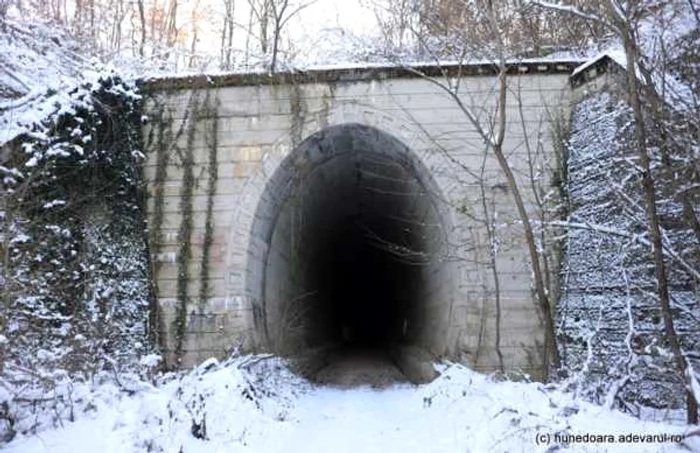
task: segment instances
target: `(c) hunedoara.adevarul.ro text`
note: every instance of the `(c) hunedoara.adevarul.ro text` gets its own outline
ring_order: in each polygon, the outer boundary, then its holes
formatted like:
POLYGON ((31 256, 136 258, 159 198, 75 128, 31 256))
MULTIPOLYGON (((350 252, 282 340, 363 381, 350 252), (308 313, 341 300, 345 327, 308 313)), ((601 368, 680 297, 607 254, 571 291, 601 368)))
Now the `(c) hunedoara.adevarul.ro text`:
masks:
POLYGON ((611 434, 597 433, 584 433, 580 434, 566 433, 536 433, 535 440, 537 445, 562 444, 589 443, 627 444, 634 443, 678 443, 682 441, 684 436, 682 434, 656 433, 657 434, 645 433, 611 434))

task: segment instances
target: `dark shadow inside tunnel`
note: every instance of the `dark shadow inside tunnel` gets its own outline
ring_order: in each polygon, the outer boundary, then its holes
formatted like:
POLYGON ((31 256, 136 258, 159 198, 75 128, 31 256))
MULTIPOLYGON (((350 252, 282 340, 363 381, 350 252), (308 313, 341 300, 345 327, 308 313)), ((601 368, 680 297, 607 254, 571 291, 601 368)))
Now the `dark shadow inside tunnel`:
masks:
MULTIPOLYGON (((367 347, 384 345, 403 340, 407 332, 411 309, 417 302, 412 285, 420 281, 419 262, 414 262, 391 249, 394 245, 391 238, 392 221, 378 212, 349 218, 346 225, 339 225, 325 233, 326 237, 319 241, 312 260, 319 268, 309 269, 311 286, 318 289, 317 297, 319 301, 330 301, 319 314, 323 317, 317 320, 328 327, 327 337, 335 342, 367 347)), ((421 241, 413 237, 402 237, 403 247, 416 252, 423 249, 421 241)))
POLYGON ((334 357, 347 357, 343 350, 356 354, 382 355, 405 371, 401 351, 416 348, 436 351, 443 344, 451 296, 449 260, 444 259, 446 221, 435 185, 427 171, 401 142, 374 128, 357 124, 347 124, 326 129, 305 140, 285 160, 269 182, 257 212, 252 235, 259 247, 253 247, 247 278, 252 298, 257 301, 256 328, 263 331, 263 341, 273 352, 296 358, 311 370, 320 368, 334 357))

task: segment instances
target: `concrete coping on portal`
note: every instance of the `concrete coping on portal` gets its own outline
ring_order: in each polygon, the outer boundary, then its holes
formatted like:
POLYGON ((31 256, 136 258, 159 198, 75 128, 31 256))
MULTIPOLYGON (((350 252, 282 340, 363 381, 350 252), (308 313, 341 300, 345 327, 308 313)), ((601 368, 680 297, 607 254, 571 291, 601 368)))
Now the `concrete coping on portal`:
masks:
POLYGON ((570 77, 570 84, 572 88, 576 88, 601 76, 608 73, 621 73, 627 70, 619 58, 610 54, 604 53, 588 61, 575 69, 570 77))
MULTIPOLYGON (((475 61, 473 62, 455 62, 396 64, 363 64, 319 67, 299 70, 289 70, 272 73, 266 72, 195 74, 157 76, 139 80, 138 84, 143 92, 213 88, 237 86, 273 85, 367 81, 406 78, 437 77, 492 76, 499 72, 499 65, 493 61, 475 61)), ((582 59, 548 59, 544 58, 506 61, 508 74, 570 74, 588 60, 582 59)))

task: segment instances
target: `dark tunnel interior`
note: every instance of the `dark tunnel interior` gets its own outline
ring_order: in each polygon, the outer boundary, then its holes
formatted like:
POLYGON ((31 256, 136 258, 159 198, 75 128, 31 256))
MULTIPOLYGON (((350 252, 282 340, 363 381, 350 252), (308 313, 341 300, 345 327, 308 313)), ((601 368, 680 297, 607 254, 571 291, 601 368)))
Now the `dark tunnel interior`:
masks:
POLYGON ((264 265, 263 292, 268 343, 275 352, 290 356, 349 349, 372 353, 389 352, 399 344, 429 344, 432 301, 447 298, 439 253, 444 241, 435 195, 426 185, 408 150, 398 141, 374 129, 355 125, 323 132, 302 144, 290 158, 283 178, 274 186, 287 191, 276 195, 277 204, 270 209, 267 255, 264 265))
MULTIPOLYGON (((347 225, 338 225, 327 232, 327 237, 323 238, 311 259, 314 264, 308 270, 312 287, 317 288, 319 301, 325 301, 325 312, 318 311, 323 318, 315 320, 328 326, 327 338, 336 343, 352 344, 362 347, 382 346, 403 340, 412 308, 417 303, 416 292, 411 287, 420 282, 420 268, 391 249, 391 229, 397 226, 379 212, 350 218, 347 225)), ((419 250, 422 245, 418 238, 403 237, 403 247, 419 250)))

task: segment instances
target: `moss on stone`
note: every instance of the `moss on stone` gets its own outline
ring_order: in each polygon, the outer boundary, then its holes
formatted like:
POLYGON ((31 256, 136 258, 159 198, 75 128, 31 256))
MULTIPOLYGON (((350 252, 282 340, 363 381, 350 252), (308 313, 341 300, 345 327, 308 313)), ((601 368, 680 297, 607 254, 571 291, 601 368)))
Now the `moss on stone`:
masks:
POLYGON ((209 282, 211 249, 213 241, 214 227, 213 207, 217 184, 218 176, 218 101, 212 106, 211 91, 207 91, 205 101, 201 112, 208 117, 213 118, 212 127, 209 133, 205 138, 208 151, 207 177, 205 227, 200 274, 199 310, 200 314, 203 314, 207 299, 209 298, 210 287, 209 282))
POLYGON ((193 195, 195 183, 194 166, 194 147, 196 134, 197 108, 197 97, 195 91, 190 99, 188 109, 190 113, 187 128, 186 145, 184 150, 178 149, 180 156, 183 173, 179 207, 181 214, 181 220, 177 235, 179 246, 177 257, 177 288, 176 293, 177 303, 175 313, 175 344, 174 349, 176 363, 181 362, 184 352, 184 343, 187 325, 187 316, 189 301, 189 295, 188 291, 190 280, 188 273, 188 265, 192 257, 193 211, 193 195))

